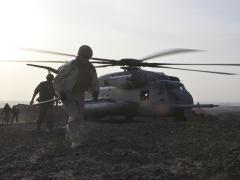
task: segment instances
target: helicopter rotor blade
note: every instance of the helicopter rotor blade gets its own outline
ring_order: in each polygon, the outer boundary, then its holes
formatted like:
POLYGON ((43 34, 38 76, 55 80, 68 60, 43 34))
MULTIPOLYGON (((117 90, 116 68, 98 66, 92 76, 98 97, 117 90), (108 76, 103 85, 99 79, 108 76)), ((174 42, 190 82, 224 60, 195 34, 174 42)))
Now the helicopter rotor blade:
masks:
POLYGON ((103 58, 99 58, 91 57, 93 58, 89 58, 93 60, 102 61, 113 62, 117 62, 118 60, 109 59, 103 58))
MULTIPOLYGON (((214 66, 240 66, 240 64, 215 64, 217 63, 211 64, 199 63, 195 64, 191 63, 147 63, 139 61, 140 62, 136 61, 133 62, 136 63, 132 66, 143 67, 167 67, 164 65, 184 65, 189 66, 187 65, 195 66, 193 65, 214 66)), ((94 64, 102 64, 112 66, 128 66, 132 64, 130 63, 134 61, 131 61, 125 62, 118 61, 110 62, 92 61, 90 61, 94 64)), ((196 70, 198 72, 214 73, 218 74, 235 75, 237 74, 231 73, 220 72, 210 71, 196 70)), ((172 69, 187 70, 196 71, 194 70, 181 68, 175 68, 171 67, 172 69)))
POLYGON ((95 66, 95 68, 100 68, 114 66, 112 65, 103 65, 99 66, 95 66))
MULTIPOLYGON (((22 50, 36 52, 49 54, 58 55, 64 56, 77 57, 77 55, 70 54, 66 53, 64 53, 53 51, 44 50, 32 48, 19 48, 22 50)), ((103 58, 97 58, 93 57, 89 59, 104 61, 108 61, 111 62, 116 60, 107 59, 103 58)))
POLYGON ((158 68, 174 69, 179 70, 192 71, 196 72, 211 73, 215 74, 230 75, 238 75, 234 73, 220 72, 212 71, 200 70, 192 69, 178 68, 163 66, 152 66, 158 68))
POLYGON ((197 66, 199 65, 203 66, 201 65, 206 66, 240 66, 240 64, 233 64, 235 63, 231 64, 225 64, 227 63, 222 64, 218 64, 214 63, 210 64, 200 63, 145 63, 143 64, 154 65, 152 66, 158 65, 162 66, 163 65, 177 65, 178 67, 178 65, 182 66, 180 65, 186 66, 184 65, 188 66, 188 65, 192 66, 197 65, 197 66))
MULTIPOLYGON (((40 68, 42 68, 57 74, 58 72, 59 71, 51 67, 47 66, 38 65, 32 64, 26 64, 29 66, 40 68)), ((95 68, 99 68, 112 66, 114 65, 104 65, 100 66, 95 66, 95 68)))
POLYGON ((52 61, 38 60, 0 60, 0 64, 2 62, 9 62, 9 63, 13 62, 17 62, 32 63, 65 63, 69 61, 52 61))
POLYGON ((161 52, 150 55, 145 57, 141 59, 140 60, 140 61, 144 61, 160 57, 172 55, 177 54, 186 53, 199 52, 203 50, 192 49, 188 49, 178 48, 176 49, 167 50, 162 52, 161 52))
POLYGON ((18 48, 25 51, 27 51, 36 52, 48 54, 59 55, 63 56, 78 57, 76 55, 64 53, 53 51, 44 50, 32 48, 18 48))
POLYGON ((96 64, 102 64, 115 65, 117 64, 117 60, 116 62, 109 62, 101 61, 103 62, 99 61, 90 61, 91 63, 96 64))
POLYGON ((29 66, 37 67, 38 68, 42 68, 52 72, 56 74, 58 73, 58 70, 51 67, 38 65, 32 64, 26 64, 29 66))

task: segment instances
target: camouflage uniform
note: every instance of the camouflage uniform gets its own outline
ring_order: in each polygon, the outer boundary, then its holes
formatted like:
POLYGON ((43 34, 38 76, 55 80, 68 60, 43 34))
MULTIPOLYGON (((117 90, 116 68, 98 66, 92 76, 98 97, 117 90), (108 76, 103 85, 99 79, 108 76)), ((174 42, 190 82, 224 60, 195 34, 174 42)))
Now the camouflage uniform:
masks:
POLYGON ((72 144, 72 147, 78 146, 81 142, 80 141, 80 126, 83 120, 84 112, 84 92, 89 90, 93 93, 99 92, 99 88, 97 75, 94 66, 88 61, 89 60, 85 61, 78 58, 66 64, 59 68, 59 72, 55 78, 53 84, 57 95, 62 98, 64 109, 68 114, 68 123, 66 127, 66 134, 72 144))

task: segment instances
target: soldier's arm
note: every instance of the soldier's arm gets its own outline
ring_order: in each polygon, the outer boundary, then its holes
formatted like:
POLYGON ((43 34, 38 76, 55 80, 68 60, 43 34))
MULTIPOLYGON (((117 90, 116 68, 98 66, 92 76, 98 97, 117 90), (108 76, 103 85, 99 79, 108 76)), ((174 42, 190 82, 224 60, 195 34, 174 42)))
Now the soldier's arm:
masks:
POLYGON ((30 103, 30 105, 33 105, 34 100, 37 94, 39 93, 40 89, 40 88, 42 84, 40 83, 35 89, 31 100, 30 103))

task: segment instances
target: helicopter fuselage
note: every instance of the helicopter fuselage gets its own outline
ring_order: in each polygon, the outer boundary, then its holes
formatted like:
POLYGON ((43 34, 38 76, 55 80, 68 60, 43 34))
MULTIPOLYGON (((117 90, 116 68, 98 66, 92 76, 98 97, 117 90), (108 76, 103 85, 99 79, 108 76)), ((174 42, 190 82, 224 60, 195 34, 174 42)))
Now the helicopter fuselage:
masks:
POLYGON ((193 105, 193 99, 191 95, 177 77, 168 76, 163 73, 158 73, 139 69, 137 70, 133 70, 109 74, 100 77, 99 80, 100 85, 99 102, 94 104, 86 102, 86 112, 89 112, 89 109, 92 109, 92 113, 98 113, 100 116, 105 114, 112 115, 121 115, 128 116, 126 115, 139 116, 168 116, 174 114, 179 105, 193 105))

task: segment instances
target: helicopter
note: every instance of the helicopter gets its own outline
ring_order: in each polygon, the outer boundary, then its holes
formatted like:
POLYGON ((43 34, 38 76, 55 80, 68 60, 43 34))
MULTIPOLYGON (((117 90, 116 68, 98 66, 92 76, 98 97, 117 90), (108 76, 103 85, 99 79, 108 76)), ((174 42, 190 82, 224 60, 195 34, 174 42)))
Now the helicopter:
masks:
MULTIPOLYGON (((172 67, 170 66, 189 66, 193 65, 206 66, 240 66, 240 64, 223 64, 183 63, 152 63, 147 61, 157 58, 177 54, 198 52, 201 50, 193 49, 186 49, 178 48, 157 53, 147 56, 141 59, 136 59, 126 58, 118 60, 92 57, 89 62, 99 65, 94 68, 102 68, 115 66, 119 66, 123 71, 102 75, 104 76, 99 77, 100 91, 98 100, 93 100, 90 98, 90 94, 86 93, 85 98, 85 118, 93 117, 95 118, 107 116, 124 116, 126 119, 131 120, 136 116, 155 116, 159 117, 174 116, 177 121, 186 120, 185 112, 190 111, 194 108, 212 108, 219 105, 194 103, 193 98, 189 91, 185 88, 184 84, 180 81, 178 77, 167 75, 162 72, 158 72, 143 70, 144 67, 159 68, 171 69, 207 73, 227 75, 237 75, 234 73, 222 72, 201 70, 172 67)), ((36 52, 45 53, 64 56, 77 57, 76 55, 68 54, 59 52, 27 48, 21 48, 24 50, 36 52)), ((29 66, 46 69, 50 72, 57 74, 58 70, 51 67, 33 64, 26 64, 29 66)), ((21 61, 23 62, 46 63, 65 63, 68 61, 21 61)))

